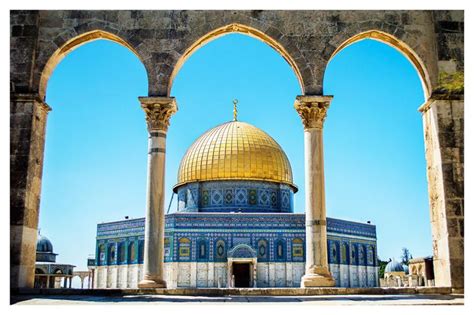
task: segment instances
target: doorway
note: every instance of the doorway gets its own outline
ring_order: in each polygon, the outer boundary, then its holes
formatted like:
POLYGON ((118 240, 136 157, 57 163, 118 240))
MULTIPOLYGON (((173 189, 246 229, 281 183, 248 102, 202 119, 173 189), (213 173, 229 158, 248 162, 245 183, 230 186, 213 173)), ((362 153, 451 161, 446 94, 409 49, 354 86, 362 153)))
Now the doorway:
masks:
POLYGON ((251 268, 250 267, 250 263, 233 263, 233 275, 235 283, 234 286, 237 288, 246 288, 251 287, 250 280, 250 272, 251 268))

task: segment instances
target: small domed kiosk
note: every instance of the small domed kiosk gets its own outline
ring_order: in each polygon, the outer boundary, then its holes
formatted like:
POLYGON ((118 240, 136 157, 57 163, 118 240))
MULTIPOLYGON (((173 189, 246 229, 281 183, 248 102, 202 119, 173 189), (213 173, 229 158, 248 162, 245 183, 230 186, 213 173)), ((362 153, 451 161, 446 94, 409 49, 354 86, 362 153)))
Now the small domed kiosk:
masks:
POLYGON ((58 288, 65 287, 63 288, 71 287, 73 274, 74 265, 57 263, 56 260, 57 254, 53 252, 53 247, 52 242, 38 231, 38 235, 36 247, 35 281, 34 286, 36 288, 58 288))

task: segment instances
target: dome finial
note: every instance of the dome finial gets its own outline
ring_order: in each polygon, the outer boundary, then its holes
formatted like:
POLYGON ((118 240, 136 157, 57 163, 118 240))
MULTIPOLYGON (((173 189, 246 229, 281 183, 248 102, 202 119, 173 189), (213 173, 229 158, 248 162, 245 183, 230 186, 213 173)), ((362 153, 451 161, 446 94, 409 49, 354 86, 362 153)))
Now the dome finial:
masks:
POLYGON ((238 101, 239 100, 235 99, 233 101, 234 106, 233 115, 233 120, 236 121, 237 121, 237 115, 238 111, 237 110, 237 105, 238 101))

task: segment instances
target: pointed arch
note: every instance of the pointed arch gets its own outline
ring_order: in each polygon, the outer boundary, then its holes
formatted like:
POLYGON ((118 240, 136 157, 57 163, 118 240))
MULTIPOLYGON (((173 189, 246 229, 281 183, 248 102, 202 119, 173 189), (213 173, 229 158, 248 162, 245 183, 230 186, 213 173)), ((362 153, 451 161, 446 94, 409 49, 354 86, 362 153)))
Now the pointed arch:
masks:
POLYGON ((169 79, 167 95, 170 96, 171 89, 175 78, 181 68, 189 57, 196 51, 211 41, 228 34, 233 33, 240 33, 260 40, 268 45, 278 52, 287 62, 293 70, 297 78, 303 95, 304 95, 304 87, 305 87, 302 75, 295 61, 285 48, 273 38, 261 31, 246 25, 237 23, 233 23, 214 30, 201 37, 197 40, 189 47, 188 47, 177 61, 173 69, 169 79))
POLYGON ((47 86, 50 77, 53 71, 63 58, 72 51, 80 46, 93 41, 102 39, 111 41, 119 44, 127 48, 139 58, 143 62, 138 53, 132 46, 119 36, 106 31, 98 29, 83 33, 67 41, 50 56, 41 73, 39 85, 39 95, 42 100, 45 99, 47 86))
POLYGON ((429 73, 421 58, 409 45, 392 35, 379 30, 370 30, 368 31, 362 32, 355 35, 346 40, 336 48, 328 60, 327 64, 342 50, 348 46, 365 39, 373 39, 384 43, 394 48, 404 55, 412 64, 417 71, 421 81, 426 101, 430 97, 432 89, 429 73))

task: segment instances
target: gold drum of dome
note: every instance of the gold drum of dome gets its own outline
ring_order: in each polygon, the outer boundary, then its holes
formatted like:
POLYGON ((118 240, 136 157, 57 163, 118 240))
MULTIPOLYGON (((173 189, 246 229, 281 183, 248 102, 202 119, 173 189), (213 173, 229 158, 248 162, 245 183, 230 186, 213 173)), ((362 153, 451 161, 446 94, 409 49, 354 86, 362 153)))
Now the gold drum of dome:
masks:
POLYGON ((270 136, 260 129, 250 124, 239 121, 232 121, 220 125, 207 131, 196 140, 185 153, 178 170, 178 182, 174 187, 175 193, 179 186, 193 182, 227 180, 249 180, 264 181, 289 184, 296 193, 297 188, 293 183, 291 166, 285 153, 278 143, 270 136))

